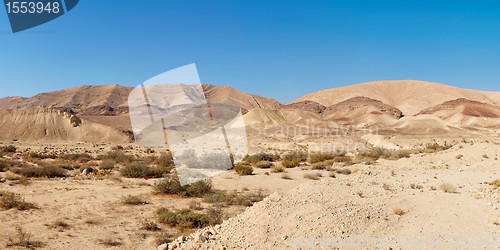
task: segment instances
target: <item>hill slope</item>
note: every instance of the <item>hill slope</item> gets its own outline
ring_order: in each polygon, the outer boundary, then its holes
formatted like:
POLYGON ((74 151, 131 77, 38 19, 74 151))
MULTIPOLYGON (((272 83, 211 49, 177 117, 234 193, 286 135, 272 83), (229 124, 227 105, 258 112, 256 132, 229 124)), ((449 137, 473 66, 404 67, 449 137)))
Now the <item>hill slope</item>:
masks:
POLYGON ((392 81, 377 81, 324 90, 306 95, 293 102, 309 101, 313 101, 328 107, 332 105, 357 96, 363 96, 378 100, 401 110, 405 116, 414 115, 424 109, 441 104, 441 103, 459 98, 464 98, 496 105, 500 104, 500 93, 479 91, 463 89, 438 83, 410 80, 396 80, 392 81))

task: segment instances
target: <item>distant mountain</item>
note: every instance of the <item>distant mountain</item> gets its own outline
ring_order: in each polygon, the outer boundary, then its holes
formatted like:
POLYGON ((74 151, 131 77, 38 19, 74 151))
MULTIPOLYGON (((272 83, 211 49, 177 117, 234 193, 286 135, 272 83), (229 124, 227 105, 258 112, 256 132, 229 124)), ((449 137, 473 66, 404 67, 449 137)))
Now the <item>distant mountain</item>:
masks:
POLYGON ((327 107, 349 99, 360 96, 366 97, 377 100, 401 110, 405 116, 410 116, 418 113, 427 108, 438 105, 444 102, 461 98, 478 101, 490 104, 500 105, 500 92, 488 92, 463 89, 438 83, 410 80, 395 80, 393 81, 377 81, 323 90, 306 95, 293 102, 296 103, 306 101, 313 101, 318 103, 327 107))

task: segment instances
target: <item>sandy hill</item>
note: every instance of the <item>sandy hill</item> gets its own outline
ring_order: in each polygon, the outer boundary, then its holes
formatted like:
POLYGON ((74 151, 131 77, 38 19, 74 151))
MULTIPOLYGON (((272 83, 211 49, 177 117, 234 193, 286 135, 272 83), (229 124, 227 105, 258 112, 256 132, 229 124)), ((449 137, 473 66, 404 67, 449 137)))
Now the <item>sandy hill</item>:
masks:
POLYGON ((51 108, 63 110, 81 115, 81 116, 90 115, 119 115, 127 112, 127 107, 126 100, 131 88, 118 85, 94 86, 89 86, 86 85, 73 88, 52 92, 42 93, 30 98, 10 98, 0 99, 0 111, 15 110, 27 110, 41 108, 51 108))
POLYGON ((402 112, 398 109, 377 100, 366 97, 355 97, 330 106, 323 112, 323 119, 329 120, 333 120, 342 124, 359 124, 364 123, 368 125, 381 124, 390 124, 403 117, 402 112))
POLYGON ((251 110, 255 108, 263 108, 273 110, 278 110, 280 107, 280 103, 273 99, 268 98, 259 96, 252 95, 235 89, 227 86, 219 86, 204 84, 203 87, 206 97, 210 102, 230 102, 239 105, 242 109, 243 113, 246 113, 251 110))
POLYGON ((498 106, 470 100, 463 98, 454 100, 448 101, 433 107, 428 108, 418 113, 417 115, 433 115, 449 122, 467 127, 500 127, 500 106, 498 106))
POLYGON ((31 110, 27 110, 9 111, 0 113, 0 130, 1 132, 0 139, 27 141, 62 142, 96 142, 119 143, 125 143, 130 141, 130 137, 126 134, 120 131, 107 126, 89 121, 59 110, 45 109, 35 109, 31 110))
POLYGON ((326 107, 316 102, 312 101, 300 101, 302 102, 297 102, 289 104, 283 105, 281 105, 281 109, 288 110, 300 110, 310 112, 317 114, 321 114, 325 111, 326 107))
POLYGON ((479 91, 463 89, 438 83, 410 80, 393 80, 389 81, 377 81, 324 90, 309 94, 297 99, 294 103, 308 100, 316 102, 327 107, 351 98, 359 96, 363 96, 378 100, 401 110, 405 116, 413 115, 427 108, 441 104, 441 103, 459 98, 465 98, 471 100, 479 101, 490 104, 500 104, 500 93, 479 91))

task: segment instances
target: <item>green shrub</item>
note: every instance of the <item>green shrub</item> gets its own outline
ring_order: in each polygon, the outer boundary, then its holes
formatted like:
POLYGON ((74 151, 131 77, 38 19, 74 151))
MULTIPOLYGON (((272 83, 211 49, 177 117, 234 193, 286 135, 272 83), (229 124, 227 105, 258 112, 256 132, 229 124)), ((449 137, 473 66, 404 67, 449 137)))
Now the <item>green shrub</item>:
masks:
POLYGON ((202 201, 209 203, 213 203, 222 204, 227 206, 231 206, 236 205, 250 207, 255 203, 263 200, 267 196, 263 192, 259 190, 255 192, 242 192, 232 191, 218 190, 204 196, 202 201))
POLYGON ((91 155, 84 153, 76 153, 74 154, 65 154, 60 156, 59 158, 70 161, 76 161, 82 163, 90 161, 94 159, 91 155))
POLYGON ((250 175, 253 173, 253 168, 249 163, 243 162, 242 162, 235 164, 235 165, 234 169, 237 174, 241 176, 250 175))
POLYGON ((126 166, 120 170, 121 174, 125 177, 134 178, 161 178, 167 171, 166 169, 158 167, 151 167, 147 165, 139 163, 133 163, 126 166))
POLYGON ((114 150, 114 151, 107 152, 106 154, 100 155, 96 158, 99 160, 112 160, 118 163, 122 163, 122 164, 126 163, 130 163, 134 161, 135 159, 135 157, 130 155, 128 155, 122 151, 118 150, 114 150))
POLYGON ((301 151, 294 151, 287 154, 282 157, 282 160, 298 162, 303 162, 307 161, 307 157, 308 158, 306 153, 301 151))
POLYGON ((181 229, 185 229, 202 228, 208 225, 208 220, 205 214, 197 213, 187 209, 184 209, 176 211, 171 211, 168 209, 163 208, 157 211, 158 222, 169 225, 173 227, 177 227, 181 229))
POLYGON ((43 166, 33 166, 15 169, 14 171, 17 175, 18 174, 28 177, 45 177, 49 178, 64 177, 66 176, 66 170, 62 168, 50 165, 47 165, 43 166))
POLYGON ((272 162, 266 161, 261 161, 256 163, 253 165, 257 168, 266 169, 271 168, 274 164, 272 162))
POLYGON ((7 146, 6 146, 2 148, 2 152, 10 153, 14 153, 18 150, 17 149, 15 146, 11 145, 7 146))
POLYGON ((202 197, 206 194, 212 192, 212 183, 208 180, 203 180, 190 184, 182 186, 179 181, 177 177, 170 176, 157 182, 152 189, 158 194, 163 194, 178 195, 186 197, 202 197))
POLYGON ((12 168, 19 167, 24 167, 25 165, 24 163, 16 161, 4 159, 0 159, 0 172, 3 172, 7 171, 12 168))
POLYGON ((223 215, 223 211, 219 208, 210 208, 204 213, 199 213, 186 209, 174 211, 164 208, 162 208, 157 211, 157 217, 159 222, 165 224, 181 229, 181 230, 197 228, 202 228, 210 225, 214 225, 222 223, 223 215))
POLYGON ((263 161, 267 161, 271 162, 278 161, 280 158, 280 156, 276 154, 260 153, 253 155, 246 155, 243 159, 243 161, 253 164, 263 161))
POLYGON ((316 163, 325 161, 334 159, 336 155, 333 153, 312 153, 314 154, 310 154, 309 158, 309 162, 313 164, 316 163))

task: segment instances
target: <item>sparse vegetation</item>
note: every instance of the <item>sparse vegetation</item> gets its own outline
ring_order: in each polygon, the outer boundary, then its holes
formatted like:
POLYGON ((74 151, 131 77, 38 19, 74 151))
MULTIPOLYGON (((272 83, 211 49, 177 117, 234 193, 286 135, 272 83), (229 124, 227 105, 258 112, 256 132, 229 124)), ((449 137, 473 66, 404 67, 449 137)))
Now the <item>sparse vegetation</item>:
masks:
POLYGON ((306 179, 315 180, 319 180, 320 176, 321 177, 323 176, 319 173, 306 173, 305 175, 304 173, 304 178, 306 179))
POLYGON ((283 160, 282 162, 282 166, 286 168, 294 168, 300 166, 300 163, 302 163, 298 160, 283 160))
POLYGON ((115 168, 116 162, 112 160, 104 160, 100 163, 99 164, 99 169, 104 170, 113 170, 115 168))
POLYGON ((158 194, 163 194, 178 195, 186 197, 202 197, 207 194, 212 193, 212 183, 208 180, 204 180, 200 181, 190 184, 182 186, 178 180, 177 176, 170 176, 157 182, 154 186, 154 191, 158 194))
POLYGON ((344 168, 343 169, 339 169, 335 171, 337 174, 349 175, 353 173, 352 172, 350 169, 344 168))
POLYGON ((280 173, 285 172, 285 168, 283 166, 275 165, 271 168, 271 172, 274 173, 280 173))
POLYGON ((448 193, 456 193, 457 191, 455 187, 451 184, 447 183, 444 183, 440 185, 440 188, 443 192, 448 193))
POLYGON ((288 180, 292 180, 292 179, 288 174, 284 173, 283 175, 282 173, 281 179, 288 180))
POLYGON ((240 162, 240 163, 235 164, 234 169, 237 174, 241 176, 251 175, 253 172, 253 167, 248 163, 244 162, 240 162))
POLYGON ((6 146, 2 148, 2 152, 9 153, 14 153, 18 150, 17 149, 16 147, 12 145, 7 145, 9 146, 6 146))
POLYGON ((22 247, 30 249, 34 249, 43 247, 44 245, 41 241, 32 240, 32 235, 24 231, 22 227, 18 226, 17 226, 15 230, 16 230, 15 235, 10 237, 9 237, 7 246, 10 247, 22 247))
POLYGON ((145 221, 144 221, 141 228, 142 230, 151 231, 160 231, 161 229, 157 224, 157 223, 153 221, 149 221, 147 220, 145 221))
POLYGON ((105 154, 97 156, 97 159, 100 160, 111 160, 116 162, 117 163, 125 164, 128 163, 133 162, 135 159, 135 157, 127 154, 124 152, 120 150, 116 150, 108 152, 105 154))
POLYGON ((4 209, 5 210, 13 209, 14 208, 22 211, 32 209, 37 209, 37 207, 35 204, 27 202, 21 196, 21 195, 10 192, 0 191, 0 208, 4 209))
POLYGON ((18 168, 14 170, 15 173, 27 177, 31 178, 34 177, 43 177, 50 178, 65 177, 66 175, 66 170, 62 168, 50 165, 46 165, 42 166, 33 166, 21 168, 18 168))
POLYGON ((403 209, 399 208, 395 208, 394 210, 393 208, 393 213, 396 215, 401 216, 405 214, 405 211, 403 209))
POLYGON ((149 203, 140 196, 136 195, 126 195, 128 196, 123 196, 121 199, 122 203, 128 205, 145 205, 149 203))
POLYGON ((270 162, 274 162, 279 160, 280 158, 280 156, 276 154, 260 153, 253 155, 246 155, 243 159, 243 161, 253 164, 264 161, 270 162))
POLYGON ((217 208, 212 208, 208 209, 205 213, 199 213, 186 209, 174 211, 164 208, 157 210, 157 216, 159 222, 165 224, 181 229, 181 230, 197 228, 202 228, 209 225, 215 225, 221 223, 222 219, 222 211, 217 208))
POLYGON ((257 168, 266 169, 271 168, 274 164, 272 162, 268 161, 261 161, 256 163, 253 165, 257 168))
POLYGON ((497 180, 494 180, 490 182, 485 182, 485 184, 493 186, 495 189, 500 187, 500 181, 499 179, 495 179, 497 180))
POLYGON ((68 223, 63 220, 60 219, 53 222, 53 223, 48 226, 53 229, 57 229, 59 231, 63 231, 69 229, 71 227, 68 223))
POLYGON ((218 190, 210 194, 208 194, 203 197, 203 201, 209 203, 215 203, 224 205, 229 206, 236 205, 250 207, 255 203, 262 200, 267 196, 260 190, 253 192, 242 192, 232 191, 218 190))
POLYGON ((108 238, 98 240, 98 242, 102 245, 110 247, 114 247, 121 246, 123 244, 120 239, 116 239, 112 237, 106 237, 108 238))
POLYGON ((163 175, 167 173, 167 169, 159 167, 153 166, 155 167, 152 167, 142 163, 131 163, 120 170, 121 174, 125 177, 134 178, 159 178, 163 177, 163 175))

